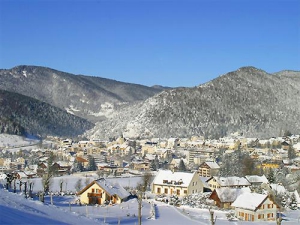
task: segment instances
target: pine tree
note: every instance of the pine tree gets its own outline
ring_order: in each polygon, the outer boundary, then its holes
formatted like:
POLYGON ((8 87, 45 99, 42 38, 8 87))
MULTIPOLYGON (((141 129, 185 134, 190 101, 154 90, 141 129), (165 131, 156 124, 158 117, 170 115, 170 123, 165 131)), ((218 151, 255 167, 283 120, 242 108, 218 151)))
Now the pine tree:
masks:
POLYGON ((275 174, 273 169, 270 169, 268 175, 267 173, 267 178, 270 184, 275 182, 275 174))
POLYGON ((287 198, 286 194, 282 194, 284 195, 281 195, 281 205, 284 209, 287 205, 287 198))
POLYGON ((288 157, 289 159, 293 159, 297 157, 295 156, 297 156, 294 148, 290 145, 289 144, 288 153, 288 157))
POLYGON ((296 197, 294 192, 291 196, 290 203, 289 204, 289 208, 292 210, 297 210, 297 202, 296 197))
POLYGON ((89 165, 88 169, 89 171, 93 171, 97 170, 97 168, 94 157, 90 155, 88 157, 89 165))
POLYGON ((182 172, 186 171, 186 167, 182 158, 179 163, 178 170, 178 171, 182 172))
POLYGON ((150 166, 150 168, 152 171, 156 171, 157 170, 156 165, 154 160, 152 160, 150 166))

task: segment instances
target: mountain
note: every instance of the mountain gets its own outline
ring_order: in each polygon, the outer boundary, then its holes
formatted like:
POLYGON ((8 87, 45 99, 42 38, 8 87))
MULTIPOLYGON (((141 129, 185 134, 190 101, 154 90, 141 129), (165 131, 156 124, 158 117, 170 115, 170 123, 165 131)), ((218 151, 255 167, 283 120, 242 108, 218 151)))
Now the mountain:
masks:
POLYGON ((135 102, 144 100, 162 91, 164 88, 160 86, 149 87, 141 85, 126 83, 103 78, 71 74, 44 67, 32 66, 18 66, 11 69, 0 69, 0 89, 25 95, 47 103, 54 106, 91 121, 98 121, 106 117, 110 111, 122 104, 135 102))
POLYGON ((0 133, 5 133, 22 135, 29 134, 37 135, 42 137, 51 135, 52 136, 60 136, 64 137, 77 136, 81 134, 85 131, 92 128, 94 124, 86 120, 68 113, 63 110, 40 101, 23 95, 11 92, 0 90, 0 133))
POLYGON ((163 138, 174 137, 185 137, 193 135, 202 135, 206 137, 215 138, 227 135, 234 132, 242 132, 245 136, 262 137, 278 136, 282 130, 288 130, 294 133, 300 133, 300 71, 282 71, 274 74, 270 74, 262 70, 252 67, 243 67, 235 71, 230 72, 215 79, 205 84, 192 88, 179 88, 170 90, 166 90, 142 102, 129 107, 125 106, 118 112, 116 112, 107 120, 97 123, 96 127, 86 133, 87 137, 100 138, 117 136, 122 134, 126 137, 159 137, 163 138))

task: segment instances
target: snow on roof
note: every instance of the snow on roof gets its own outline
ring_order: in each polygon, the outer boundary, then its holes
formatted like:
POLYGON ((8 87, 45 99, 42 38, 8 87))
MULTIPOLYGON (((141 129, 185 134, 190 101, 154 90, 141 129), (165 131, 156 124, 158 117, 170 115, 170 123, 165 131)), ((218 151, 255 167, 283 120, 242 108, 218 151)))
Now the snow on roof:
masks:
POLYGON ((216 177, 212 177, 216 179, 217 183, 219 183, 221 187, 224 186, 222 187, 231 186, 249 186, 251 185, 246 178, 242 177, 230 176, 232 177, 218 177, 214 176, 216 177))
POLYGON ((27 176, 24 172, 20 171, 16 173, 18 174, 20 178, 27 178, 27 176))
POLYGON ((189 185, 193 177, 196 172, 192 173, 184 172, 173 172, 170 170, 159 170, 154 180, 153 179, 153 184, 163 185, 167 184, 163 181, 167 180, 169 182, 173 181, 179 183, 176 185, 184 187, 190 186, 189 185))
POLYGON ((245 209, 254 210, 269 196, 265 194, 251 193, 247 193, 247 192, 238 196, 237 198, 232 204, 233 207, 241 208, 245 209))
POLYGON ((294 143, 293 147, 295 150, 299 150, 300 152, 300 142, 299 142, 295 144, 294 143))
POLYGON ((96 180, 95 182, 100 186, 108 193, 112 196, 112 195, 116 195, 120 197, 122 199, 126 198, 130 195, 120 184, 116 182, 117 183, 112 183, 103 178, 96 180))
POLYGON ((252 184, 255 183, 269 183, 268 179, 265 177, 265 175, 260 176, 256 175, 248 175, 244 177, 252 184))
POLYGON ((220 167, 216 162, 208 161, 204 162, 212 169, 219 169, 220 167))
POLYGON ((64 161, 58 161, 57 164, 62 167, 68 167, 69 165, 69 163, 64 161))
POLYGON ((270 185, 272 189, 273 190, 278 193, 282 193, 282 194, 286 192, 286 191, 285 187, 279 184, 270 184, 270 185))
POLYGON ((243 188, 236 188, 222 187, 224 188, 219 188, 215 189, 218 196, 221 202, 234 202, 237 198, 240 195, 244 193, 250 193, 251 191, 249 187, 243 188))
POLYGON ((151 154, 146 154, 145 158, 147 158, 149 160, 154 160, 156 156, 157 155, 151 154))

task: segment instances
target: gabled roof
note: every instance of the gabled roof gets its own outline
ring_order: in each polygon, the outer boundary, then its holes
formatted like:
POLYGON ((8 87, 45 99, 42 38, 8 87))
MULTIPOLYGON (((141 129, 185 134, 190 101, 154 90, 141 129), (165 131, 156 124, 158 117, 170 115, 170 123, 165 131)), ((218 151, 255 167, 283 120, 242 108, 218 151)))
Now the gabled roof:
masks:
POLYGON ((252 184, 255 183, 264 183, 268 184, 269 182, 267 178, 266 179, 265 175, 260 176, 256 175, 248 175, 244 177, 252 184))
POLYGON ((244 193, 240 195, 239 195, 235 201, 232 204, 233 207, 247 209, 254 211, 268 198, 268 195, 264 194, 252 193, 244 193))
MULTIPOLYGON (((215 162, 210 161, 206 161, 204 162, 203 163, 203 164, 207 164, 211 169, 218 169, 221 167, 215 162)), ((201 168, 201 165, 200 166, 201 168)))
POLYGON ((244 193, 250 193, 251 191, 249 187, 243 188, 232 188, 227 187, 223 188, 218 188, 214 190, 217 194, 221 202, 234 202, 237 198, 240 195, 244 193))
POLYGON ((83 193, 89 188, 93 185, 96 184, 101 188, 108 194, 111 196, 116 195, 123 199, 127 198, 130 194, 118 183, 112 183, 103 178, 99 178, 101 179, 95 180, 89 184, 83 189, 77 193, 77 195, 81 195, 83 193))
POLYGON ((222 177, 214 176, 207 180, 207 182, 211 180, 211 179, 215 179, 218 184, 222 187, 233 186, 249 186, 251 185, 246 178, 242 177, 230 176, 232 177, 222 177))
POLYGON ((188 187, 192 180, 196 172, 192 173, 182 172, 173 172, 170 170, 159 170, 154 180, 153 179, 153 184, 158 185, 166 185, 164 182, 164 180, 171 181, 173 181, 177 183, 177 186, 186 187, 188 187))

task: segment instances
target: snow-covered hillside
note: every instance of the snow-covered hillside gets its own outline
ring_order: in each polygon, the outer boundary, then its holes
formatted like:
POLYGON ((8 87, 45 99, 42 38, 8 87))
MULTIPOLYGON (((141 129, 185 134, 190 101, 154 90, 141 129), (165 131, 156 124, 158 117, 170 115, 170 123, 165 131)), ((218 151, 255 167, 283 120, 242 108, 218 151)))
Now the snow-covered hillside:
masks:
MULTIPOLYGON (((0 224, 92 224, 124 224, 133 225, 138 223, 138 204, 135 198, 129 200, 119 205, 99 206, 95 206, 91 205, 87 206, 76 204, 77 197, 74 195, 53 195, 53 206, 49 195, 45 197, 45 203, 41 203, 37 197, 30 199, 26 199, 23 194, 18 189, 16 194, 3 189, 4 180, 0 184, 0 224)), ((177 225, 192 225, 201 224, 203 225, 210 224, 210 215, 208 209, 193 208, 189 206, 176 207, 165 203, 156 201, 152 199, 143 200, 142 215, 142 224, 151 225, 164 225, 168 224, 177 225), (153 203, 154 205, 155 215, 153 215, 153 203)), ((235 221, 231 222, 226 219, 226 215, 227 211, 214 210, 214 214, 217 218, 216 225, 245 224, 253 225, 270 224, 274 224, 274 221, 266 222, 255 222, 235 221)), ((300 210, 285 212, 285 220, 282 224, 294 225, 299 223, 300 219, 300 210)), ((68 187, 74 186, 74 182, 80 177, 72 176, 66 176, 61 178, 68 182, 68 187)), ((129 178, 113 178, 114 181, 118 181, 120 184, 125 185, 129 182, 129 178)), ((56 178, 53 183, 52 189, 57 191, 60 178, 56 178)), ((136 177, 130 177, 130 183, 133 187, 140 179, 136 177)), ((37 190, 41 188, 40 183, 36 182, 33 190, 37 190)))

